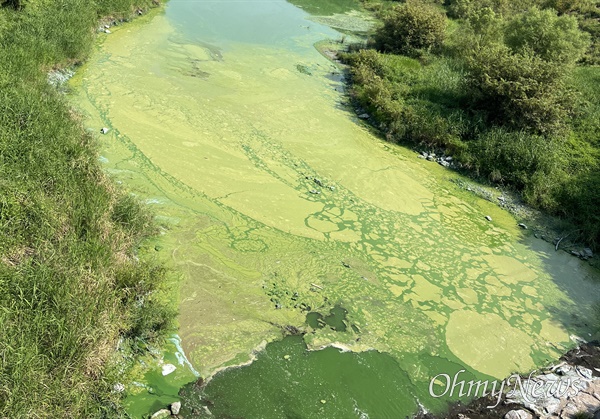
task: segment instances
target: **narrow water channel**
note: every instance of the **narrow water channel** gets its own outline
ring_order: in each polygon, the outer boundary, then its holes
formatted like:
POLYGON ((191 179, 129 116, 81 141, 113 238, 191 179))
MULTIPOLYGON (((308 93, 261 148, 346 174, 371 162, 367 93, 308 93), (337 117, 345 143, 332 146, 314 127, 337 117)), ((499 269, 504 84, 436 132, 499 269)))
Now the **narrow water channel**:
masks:
MULTIPOLYGON (((419 403, 436 411, 444 402, 429 395, 428 384, 436 374, 466 370, 465 377, 496 378, 542 366, 573 345, 570 335, 591 335, 600 294, 596 275, 586 265, 519 230, 514 219, 494 205, 456 187, 452 180, 459 176, 439 166, 416 158, 414 152, 381 141, 345 107, 338 68, 318 52, 314 44, 325 39, 342 40, 339 30, 365 27, 355 0, 190 1, 171 0, 163 10, 102 35, 90 61, 72 78, 72 102, 84 112, 89 129, 111 128, 101 139, 103 165, 118 181, 154 207, 164 234, 150 249, 181 274, 179 298, 181 348, 196 372, 205 379, 220 370, 205 388, 185 387, 186 398, 198 400, 194 416, 211 410, 215 417, 275 418, 400 417, 414 413, 419 403), (284 331, 296 328, 307 333, 281 340, 284 331), (255 359, 249 366, 222 370, 255 359)), ((147 413, 176 397, 180 385, 196 379, 189 368, 173 384, 158 371, 147 377, 154 391, 141 390, 131 407, 133 416, 147 413)))

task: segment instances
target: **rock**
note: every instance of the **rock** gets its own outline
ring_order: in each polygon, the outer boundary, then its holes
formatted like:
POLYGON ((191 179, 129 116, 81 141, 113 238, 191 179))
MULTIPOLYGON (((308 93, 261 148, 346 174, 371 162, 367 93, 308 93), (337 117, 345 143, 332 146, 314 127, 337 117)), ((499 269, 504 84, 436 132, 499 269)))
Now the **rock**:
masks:
POLYGON ((580 257, 580 253, 578 251, 573 250, 570 252, 573 256, 580 257))
POLYGON ((571 371, 571 367, 568 365, 564 365, 556 369, 556 373, 559 375, 563 376, 567 374, 571 371))
POLYGON ((174 365, 170 364, 166 364, 162 366, 162 375, 165 376, 170 374, 176 370, 176 368, 174 365))
POLYGON ((561 400, 557 398, 551 397, 544 400, 544 401, 540 403, 540 407, 542 408, 543 413, 547 414, 545 415, 550 415, 558 411, 561 405, 561 400))
POLYGON ((457 416, 458 419, 470 419, 469 417, 461 413, 460 412, 457 416))
MULTIPOLYGON (((584 380, 575 380, 572 384, 572 390, 576 392, 587 391, 590 381, 584 380)), ((576 378, 576 373, 573 373, 576 378)))
POLYGON ((521 409, 519 410, 512 410, 506 413, 504 417, 504 419, 532 419, 532 417, 531 413, 525 410, 521 409))
POLYGON ((424 151, 420 152, 420 155, 425 158, 429 157, 428 156, 428 153, 424 151))
POLYGON ((106 34, 110 34, 111 32, 109 29, 105 29, 104 31, 106 34))
POLYGON ((593 419, 600 419, 600 409, 596 410, 593 416, 593 419))
POLYGON ((527 230, 528 229, 527 225, 524 224, 524 223, 520 223, 517 225, 523 229, 527 230))
POLYGON ((120 393, 124 391, 125 390, 125 386, 121 383, 115 383, 113 387, 113 391, 120 393))
POLYGON ((101 128, 100 132, 103 134, 107 134, 109 132, 109 128, 105 127, 101 128))
POLYGON ((577 365, 576 370, 583 378, 590 380, 594 377, 593 376, 592 370, 582 366, 578 366, 577 365))
POLYGON ((577 406, 575 404, 571 403, 567 403, 561 412, 560 417, 561 419, 565 419, 570 418, 578 412, 577 406))
POLYGON ((180 411, 181 407, 181 402, 178 401, 173 403, 170 406, 171 413, 174 415, 178 415, 180 411))
POLYGON ((445 161, 449 162, 453 161, 453 157, 449 156, 447 156, 446 158, 445 156, 445 161))
POLYGON ((427 156, 425 156, 421 154, 420 153, 417 157, 421 159, 426 159, 427 156))
POLYGON ((435 160, 435 156, 433 155, 429 155, 425 158, 429 161, 433 161, 435 160))
MULTIPOLYGON (((569 402, 565 406, 561 413, 560 417, 565 419, 569 419, 574 417, 577 413, 581 412, 585 412, 590 415, 589 417, 594 414, 600 405, 600 402, 594 397, 586 393, 580 393, 569 402)), ((597 416, 593 416, 594 418, 597 416)))
POLYGON ((343 261, 342 260, 342 265, 347 268, 350 268, 350 265, 347 263, 343 261))
POLYGON ((316 178, 314 178, 313 181, 318 185, 322 187, 323 185, 322 181, 320 179, 316 178))
POLYGON ((367 119, 371 116, 367 113, 363 113, 357 116, 361 119, 367 119))
POLYGON ((336 190, 335 189, 335 187, 333 186, 329 186, 329 189, 332 191, 336 190))
POLYGON ((590 248, 586 248, 584 249, 583 250, 583 251, 588 258, 592 258, 593 257, 593 253, 591 249, 590 248))
POLYGON ((492 220, 491 216, 487 215, 486 214, 485 219, 491 222, 492 220))
POLYGON ((309 193, 314 194, 320 194, 320 191, 318 191, 313 189, 309 191, 311 192, 309 193))
POLYGON ((151 419, 158 419, 167 418, 171 416, 171 412, 169 410, 165 409, 161 409, 153 414, 151 417, 151 419))
POLYGON ((450 165, 450 163, 445 160, 440 160, 439 163, 441 165, 444 167, 449 167, 450 165))
POLYGON ((596 398, 591 395, 584 392, 580 392, 573 401, 578 411, 586 411, 589 413, 593 413, 596 409, 600 407, 600 402, 596 398))
POLYGON ((504 202, 506 201, 504 200, 506 200, 504 196, 499 196, 498 199, 499 201, 504 202))

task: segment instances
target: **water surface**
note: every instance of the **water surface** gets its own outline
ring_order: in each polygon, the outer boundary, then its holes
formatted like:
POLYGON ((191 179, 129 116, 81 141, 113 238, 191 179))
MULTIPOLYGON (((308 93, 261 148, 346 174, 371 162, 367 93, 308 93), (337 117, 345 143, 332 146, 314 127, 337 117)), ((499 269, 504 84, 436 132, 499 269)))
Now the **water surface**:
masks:
POLYGON ((435 410, 442 406, 426 395, 430 377, 464 368, 474 377, 492 378, 541 366, 572 345, 569 334, 588 335, 599 293, 591 271, 580 262, 519 230, 514 219, 497 207, 457 188, 450 180, 458 176, 434 164, 416 159, 413 152, 381 141, 341 104, 343 87, 334 80, 339 70, 312 46, 323 38, 340 39, 342 34, 317 22, 356 18, 351 0, 323 2, 325 19, 313 16, 320 4, 307 1, 273 1, 172 1, 163 12, 119 28, 101 39, 91 60, 73 80, 74 102, 86 113, 86 124, 95 130, 105 125, 112 131, 101 138, 105 169, 155 208, 164 231, 157 253, 182 274, 179 323, 183 349, 194 368, 206 379, 221 368, 259 358, 251 366, 219 373, 204 391, 216 413, 249 417, 345 417, 351 410, 358 417, 387 417, 399 417, 413 413, 418 402, 435 410), (347 311, 340 327, 310 327, 305 318, 312 311, 326 317, 337 305, 347 311), (288 325, 308 333, 269 345, 265 352, 255 351, 280 338, 288 325), (356 353, 345 353, 335 348, 309 352, 333 344, 356 353))

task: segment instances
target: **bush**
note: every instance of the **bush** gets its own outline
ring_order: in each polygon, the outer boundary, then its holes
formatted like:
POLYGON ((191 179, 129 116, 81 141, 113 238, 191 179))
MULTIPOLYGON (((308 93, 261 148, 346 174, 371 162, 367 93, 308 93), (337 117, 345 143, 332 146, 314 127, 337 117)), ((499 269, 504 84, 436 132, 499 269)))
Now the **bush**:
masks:
POLYGON ((448 8, 450 16, 463 19, 469 19, 480 10, 486 8, 493 10, 497 14, 502 17, 509 17, 514 14, 523 12, 527 10, 531 7, 539 4, 544 0, 448 0, 448 8))
POLYGON ((469 71, 469 79, 477 107, 487 111, 490 116, 490 121, 497 124, 511 126, 519 130, 524 129, 540 134, 551 135, 563 133, 569 118, 572 114, 575 95, 567 86, 566 81, 567 69, 562 64, 546 61, 528 51, 516 54, 511 52, 509 48, 503 45, 491 45, 472 52, 467 59, 467 67, 469 71))
POLYGON ((553 9, 540 10, 535 7, 509 21, 505 33, 505 41, 512 51, 518 53, 524 53, 531 52, 536 56, 546 61, 567 64, 573 64, 581 58, 589 46, 589 34, 581 31, 576 18, 571 16, 558 16, 553 9))
MULTIPOLYGON (((597 209, 600 205, 600 104, 600 68, 575 65, 587 48, 589 38, 581 29, 591 34, 594 41, 600 38, 600 30, 597 21, 600 11, 585 1, 555 0, 450 0, 450 12, 466 20, 453 22, 452 35, 439 54, 421 55, 420 61, 403 56, 371 50, 364 50, 344 56, 351 68, 353 97, 373 116, 389 140, 444 148, 452 153, 455 159, 478 174, 521 191, 526 202, 552 213, 564 216, 581 228, 581 237, 592 243, 600 244, 600 221, 597 209), (579 18, 557 14, 557 10, 539 10, 544 5, 573 13, 579 18)), ((378 47, 384 50, 416 55, 423 51, 406 42, 393 45, 399 14, 404 6, 394 6, 378 35, 378 47)), ((588 50, 585 61, 594 63, 596 46, 588 50)))
POLYGON ((444 39, 446 26, 446 16, 432 5, 412 1, 400 5, 396 5, 383 16, 383 27, 378 30, 375 37, 376 46, 379 50, 411 56, 417 56, 423 51, 428 51, 441 45, 444 39))

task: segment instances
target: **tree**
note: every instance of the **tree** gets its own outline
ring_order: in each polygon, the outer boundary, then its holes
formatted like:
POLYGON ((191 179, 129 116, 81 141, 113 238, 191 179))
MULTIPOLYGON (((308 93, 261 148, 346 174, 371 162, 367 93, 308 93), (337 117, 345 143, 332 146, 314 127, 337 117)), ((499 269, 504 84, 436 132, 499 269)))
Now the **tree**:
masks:
POLYGON ((378 30, 375 37, 377 48, 382 51, 412 56, 419 55, 422 50, 426 51, 441 45, 444 39, 446 24, 446 16, 434 6, 414 1, 410 1, 401 5, 394 6, 383 18, 383 27, 378 30))

